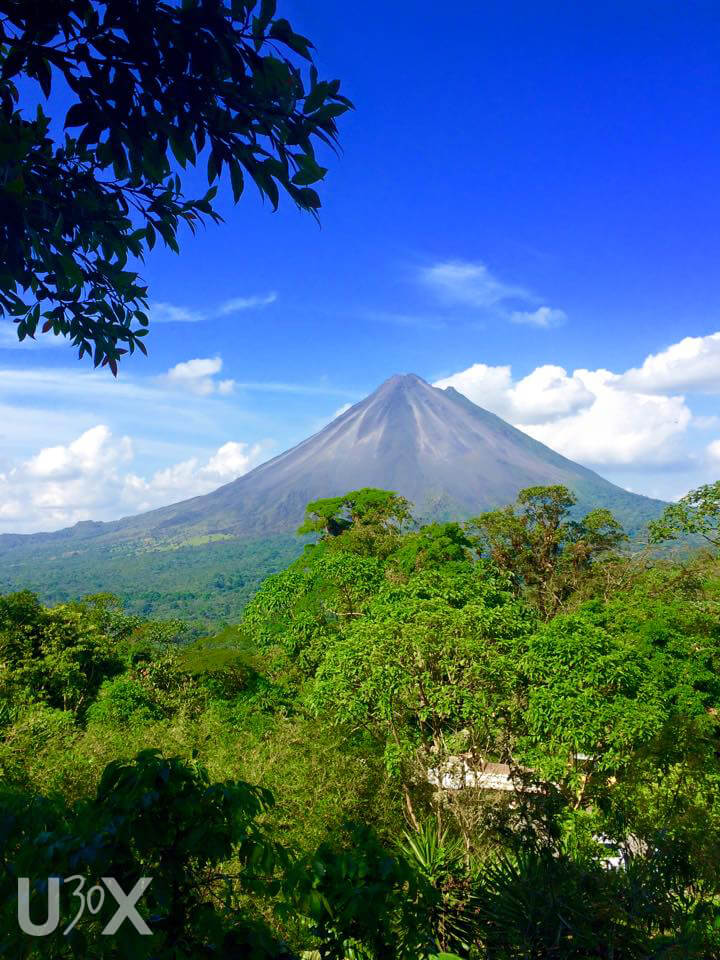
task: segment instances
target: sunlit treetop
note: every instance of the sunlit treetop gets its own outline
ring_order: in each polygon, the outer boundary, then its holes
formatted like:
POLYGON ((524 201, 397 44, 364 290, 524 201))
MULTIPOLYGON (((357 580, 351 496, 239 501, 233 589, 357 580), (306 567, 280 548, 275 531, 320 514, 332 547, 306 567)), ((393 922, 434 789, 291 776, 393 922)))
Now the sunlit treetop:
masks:
POLYGON ((298 530, 298 534, 320 533, 324 539, 335 537, 348 530, 355 524, 371 525, 388 528, 400 528, 411 520, 410 504, 406 499, 395 492, 374 488, 362 488, 355 491, 351 491, 341 496, 321 499, 311 502, 307 505, 305 521, 298 530))
POLYGON ((692 491, 675 503, 668 505, 661 516, 649 523, 650 542, 657 543, 694 535, 699 535, 715 547, 720 547, 720 480, 715 483, 704 485, 692 491))

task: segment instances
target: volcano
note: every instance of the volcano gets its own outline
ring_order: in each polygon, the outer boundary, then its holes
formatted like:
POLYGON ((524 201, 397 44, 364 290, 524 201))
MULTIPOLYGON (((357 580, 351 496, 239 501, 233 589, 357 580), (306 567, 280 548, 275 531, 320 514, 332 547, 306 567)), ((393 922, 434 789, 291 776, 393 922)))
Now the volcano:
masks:
POLYGON ((648 519, 658 515, 665 504, 628 492, 563 456, 473 403, 453 388, 438 389, 414 374, 393 375, 363 401, 357 403, 313 436, 211 493, 120 520, 105 523, 85 522, 51 534, 7 535, 0 537, 0 549, 28 543, 71 541, 73 546, 91 542, 98 546, 124 542, 187 543, 197 538, 223 537, 255 539, 292 532, 302 520, 307 502, 366 486, 395 490, 413 503, 418 519, 460 519, 512 502, 523 487, 563 483, 577 495, 579 510, 609 507, 630 533, 640 531, 648 519))

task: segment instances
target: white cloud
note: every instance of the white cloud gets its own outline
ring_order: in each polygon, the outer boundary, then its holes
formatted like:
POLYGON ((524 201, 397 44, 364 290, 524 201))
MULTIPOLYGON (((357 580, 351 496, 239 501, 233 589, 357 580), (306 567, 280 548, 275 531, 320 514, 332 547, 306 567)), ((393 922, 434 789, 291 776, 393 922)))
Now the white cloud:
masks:
POLYGON ((211 376, 218 372, 222 369, 222 359, 217 355, 215 358, 197 358, 177 364, 169 370, 167 375, 170 379, 183 380, 189 380, 211 376))
POLYGON ((484 264, 457 260, 441 262, 421 270, 421 279, 445 300, 475 307, 489 307, 511 298, 526 300, 534 299, 525 289, 503 283, 493 276, 484 264))
POLYGON ((720 426, 720 417, 713 415, 697 415, 693 417, 691 425, 698 429, 711 429, 720 426))
POLYGON ((235 382, 231 397, 230 381, 223 379, 223 369, 214 357, 197 358, 211 363, 180 368, 187 376, 171 380, 166 376, 139 376, 122 366, 117 381, 105 371, 95 371, 82 364, 49 367, 27 364, 13 368, 0 367, 0 474, 5 474, 0 495, 0 534, 12 530, 27 532, 62 527, 82 519, 111 519, 210 489, 233 476, 208 470, 200 472, 229 438, 246 438, 249 444, 245 453, 255 464, 259 447, 270 450, 268 435, 277 437, 283 449, 312 432, 313 420, 286 417, 287 404, 296 396, 315 398, 321 409, 327 404, 359 399, 354 391, 339 389, 329 382, 302 383, 259 381, 235 382), (77 498, 70 498, 72 509, 64 504, 67 483, 57 477, 34 476, 22 465, 33 462, 35 474, 42 468, 58 471, 71 460, 83 462, 82 445, 74 445, 72 454, 60 451, 37 458, 42 450, 55 447, 70 448, 81 435, 100 425, 105 424, 112 434, 112 443, 101 444, 100 456, 111 456, 116 447, 127 456, 125 437, 132 437, 133 462, 119 461, 116 471, 120 479, 113 482, 110 469, 96 472, 77 498), (29 504, 29 490, 42 484, 47 496, 51 481, 59 485, 57 511, 41 510, 29 504), (175 470, 175 482, 154 474, 194 459, 197 464, 183 475, 200 477, 200 486, 182 485, 175 470), (189 384, 205 376, 217 385, 210 394, 195 393, 189 384), (131 474, 140 478, 133 496, 131 474), (259 394, 270 395, 262 403, 259 394), (13 482, 6 480, 15 470, 13 482))
POLYGON ((577 370, 570 374, 562 367, 547 365, 539 367, 517 382, 513 380, 510 366, 490 367, 483 364, 477 364, 435 384, 441 387, 453 386, 472 400, 513 423, 525 432, 571 459, 590 465, 609 468, 630 464, 634 468, 687 463, 688 455, 679 442, 692 421, 692 414, 682 396, 665 396, 629 391, 622 382, 623 377, 606 370, 577 370))
POLYGON ((509 320, 514 323, 530 325, 545 328, 558 326, 566 322, 567 316, 563 310, 548 307, 543 305, 534 311, 513 311, 510 315, 509 320))
POLYGON ((629 369, 624 375, 620 385, 629 389, 639 389, 649 393, 672 391, 681 391, 711 393, 720 393, 720 331, 703 337, 687 337, 656 354, 649 355, 640 368, 629 369))
POLYGON ((133 457, 132 444, 128 437, 122 437, 116 443, 106 425, 98 425, 86 431, 66 446, 58 445, 41 449, 38 453, 0 476, 0 513, 4 530, 20 531, 38 529, 56 529, 83 519, 102 519, 111 505, 118 502, 122 489, 121 467, 133 457))
POLYGON ((476 363, 466 369, 435 382, 434 386, 444 389, 451 387, 463 394, 475 403, 507 419, 512 416, 511 412, 512 406, 509 393, 512 388, 512 372, 510 366, 490 366, 483 363, 476 363))
POLYGON ((524 423, 547 419, 552 420, 572 414, 593 404, 594 395, 582 378, 576 375, 569 376, 563 367, 552 365, 544 365, 537 368, 514 385, 509 392, 513 409, 517 412, 517 419, 524 423))
POLYGON ((233 403, 218 391, 202 397, 165 376, 136 378, 121 368, 117 381, 105 371, 95 371, 79 363, 72 367, 47 368, 26 366, 14 369, 0 369, 0 471, 34 454, 39 448, 59 443, 67 445, 77 436, 100 422, 107 423, 116 435, 130 435, 136 439, 138 454, 155 465, 159 456, 180 460, 196 449, 219 444, 235 431, 267 434, 268 428, 246 404, 233 403))
POLYGON ((86 431, 67 446, 59 445, 44 448, 25 463, 25 469, 30 476, 42 479, 62 480, 84 473, 93 473, 132 459, 133 453, 130 437, 123 437, 116 446, 110 446, 110 431, 106 425, 98 425, 86 431))
POLYGON ((266 448, 266 444, 248 444, 230 441, 221 446, 202 469, 201 473, 203 477, 224 482, 231 480, 245 473, 259 462, 266 448))
POLYGON ((528 325, 543 329, 557 327, 566 321, 567 316, 563 310, 544 305, 533 292, 521 286, 505 283, 492 274, 484 263, 458 260, 440 262, 420 270, 420 281, 434 292, 438 298, 448 304, 460 305, 482 311, 490 311, 512 323, 528 325))
POLYGON ((706 453, 709 459, 714 463, 720 464, 720 439, 718 439, 709 443, 706 449, 706 453))
POLYGON ((335 419, 337 418, 349 410, 353 405, 353 404, 349 402, 342 405, 336 410, 331 419, 335 419))
POLYGON ((692 414, 682 396, 649 395, 618 388, 619 376, 604 370, 593 371, 577 370, 573 376, 581 381, 594 396, 592 403, 574 414, 548 423, 526 424, 522 427, 527 433, 573 460, 599 466, 633 465, 660 466, 681 465, 687 462, 688 456, 679 443, 692 419, 692 414))
POLYGON ((245 310, 250 309, 267 306, 273 303, 277 300, 277 293, 273 291, 265 295, 232 298, 226 301, 216 310, 215 315, 220 316, 224 316, 245 310))
POLYGON ((474 364, 470 368, 439 381, 434 385, 444 388, 451 386, 478 404, 515 423, 535 423, 568 415, 593 402, 595 396, 577 376, 568 376, 564 368, 552 365, 541 365, 520 381, 513 381, 511 366, 492 367, 484 364, 474 364))
POLYGON ((246 310, 260 308, 270 305, 277 300, 277 293, 273 291, 269 294, 230 298, 214 308, 200 309, 177 305, 166 302, 155 302, 150 304, 149 310, 151 322, 159 323, 196 323, 215 318, 222 317, 246 310))
POLYGON ((0 475, 0 517, 4 531, 54 530, 86 519, 103 520, 138 512, 211 491, 220 485, 241 476, 262 460, 268 444, 249 444, 231 441, 222 445, 204 462, 197 456, 156 471, 147 479, 129 471, 129 465, 134 457, 134 445, 129 437, 114 438, 108 426, 100 424, 87 430, 69 444, 43 448, 33 456, 0 475))
POLYGON ((198 310, 165 302, 152 302, 149 307, 149 314, 151 322, 156 323, 168 323, 172 322, 183 323, 196 323, 205 320, 209 316, 205 312, 198 310))
POLYGON ((203 464, 194 457, 155 472, 148 480, 130 473, 125 479, 123 497, 126 502, 133 504, 133 512, 143 511, 190 497, 204 494, 245 474, 262 460, 267 450, 267 444, 249 444, 231 441, 224 444, 203 464))
POLYGON ((212 377, 221 371, 223 364, 221 357, 217 356, 213 358, 197 358, 176 364, 165 375, 170 384, 186 389, 199 396, 206 396, 216 391, 225 394, 232 392, 234 381, 230 380, 224 380, 217 383, 212 377))

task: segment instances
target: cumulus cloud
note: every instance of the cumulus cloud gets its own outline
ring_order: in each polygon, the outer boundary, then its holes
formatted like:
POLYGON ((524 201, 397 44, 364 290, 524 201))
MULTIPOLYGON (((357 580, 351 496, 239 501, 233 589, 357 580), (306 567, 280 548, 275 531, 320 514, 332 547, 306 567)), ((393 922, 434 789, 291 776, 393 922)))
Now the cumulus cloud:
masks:
POLYGON ((224 444, 203 464, 198 457, 194 457, 155 472, 148 480, 130 473, 124 479, 123 499, 133 504, 134 513, 193 496, 202 495, 246 473, 261 461, 266 451, 266 444, 249 444, 231 441, 224 444))
POLYGON ((213 358, 197 358, 177 364, 170 369, 165 376, 168 382, 172 385, 186 389, 199 396, 206 396, 216 391, 224 395, 231 393, 235 385, 235 380, 227 379, 217 381, 213 378, 220 372, 223 366, 223 360, 218 356, 213 358))
POLYGON ((712 463, 720 465, 720 438, 711 442, 706 449, 707 456, 712 463))
POLYGON ((720 393, 720 331, 701 337, 687 337, 658 353, 649 355, 641 367, 628 370, 622 378, 620 385, 629 389, 640 389, 649 393, 673 391, 720 393))
MULTIPOLYGON (((347 400, 357 401, 358 393, 324 382, 227 381, 223 366, 212 356, 193 359, 211 361, 209 366, 180 367, 180 377, 138 375, 122 368, 118 380, 84 365, 43 367, 36 364, 0 368, 0 490, 0 534, 13 531, 26 532, 59 528, 83 519, 111 519, 208 490, 246 469, 242 460, 227 472, 218 472, 218 460, 206 471, 200 471, 229 439, 251 441, 241 452, 253 467, 274 445, 265 438, 279 430, 285 447, 297 438, 282 415, 274 418, 275 399, 292 404, 296 396, 307 397, 332 409, 347 400), (31 506, 30 491, 40 488, 54 496, 49 479, 32 475, 45 470, 68 470, 68 461, 83 463, 85 441, 66 452, 80 436, 100 425, 105 423, 112 434, 112 442, 101 444, 96 458, 117 456, 116 481, 110 468, 82 473, 84 485, 76 497, 68 495, 66 482, 57 476, 50 479, 57 484, 55 512, 31 506), (183 485, 155 474, 196 457, 196 464, 173 475, 199 476, 199 486, 183 485), (188 381, 201 381, 205 375, 217 385, 210 394, 200 395, 192 390, 188 381), (59 446, 64 448, 39 457, 40 452, 59 446), (274 400, 269 404, 260 401, 266 393, 274 400), (32 462, 32 473, 23 465, 32 462), (127 479, 132 473, 140 482, 127 479), (234 390, 237 399, 227 395, 234 390)), ((307 426, 302 432, 312 433, 312 421, 307 426)))
POLYGON ((149 309, 151 320, 156 323, 197 323, 215 318, 228 316, 241 311, 261 308, 274 303, 277 299, 277 293, 273 291, 263 295, 243 296, 231 298, 212 308, 201 309, 172 304, 167 302, 155 302, 151 304, 149 309))
POLYGON ((130 438, 125 436, 115 445, 110 445, 110 432, 106 425, 98 425, 86 431, 67 446, 57 445, 41 449, 38 454, 26 461, 25 468, 29 476, 41 479, 63 480, 85 474, 101 471, 132 459, 133 451, 130 438))
POLYGON ((591 371, 578 369, 573 376, 581 381, 593 395, 593 402, 574 414, 548 423, 526 424, 522 427, 530 435, 574 460, 598 466, 632 465, 659 466, 681 465, 687 463, 687 455, 678 443, 692 420, 692 413, 682 396, 650 395, 618 388, 619 376, 605 370, 591 371))
POLYGON ((545 328, 558 326, 564 323, 567 318, 567 314, 562 310, 546 306, 542 306, 534 311, 513 311, 509 318, 512 323, 523 324, 545 328))
POLYGON ((530 435, 571 459, 593 466, 612 468, 620 466, 647 467, 665 466, 687 462, 688 456, 678 442, 694 418, 683 396, 665 396, 628 390, 622 376, 606 370, 575 370, 571 375, 562 367, 547 365, 539 367, 520 380, 514 380, 509 366, 493 367, 477 364, 435 384, 442 387, 452 386, 475 402, 508 420, 530 435))
POLYGON ((465 370, 436 382, 436 386, 443 388, 453 387, 478 404, 515 423, 535 423, 568 415, 592 403, 595 396, 576 375, 569 376, 563 367, 551 365, 542 365, 523 378, 514 382, 510 366, 490 366, 478 363, 465 370))
POLYGON ((95 425, 68 444, 46 447, 0 476, 0 518, 4 531, 54 530, 86 519, 103 520, 138 512, 207 492, 246 473, 264 457, 268 446, 230 441, 222 445, 204 462, 197 456, 158 470, 146 478, 130 471, 130 465, 134 457, 134 446, 130 436, 115 438, 106 425, 95 425))
POLYGON ((509 391, 512 387, 512 372, 510 366, 490 366, 483 363, 476 363, 466 369, 435 382, 434 386, 444 389, 451 387, 462 393, 474 402, 502 416, 507 416, 510 410, 509 391))
POLYGON ((3 522, 3 530, 55 529, 82 519, 100 518, 110 502, 118 499, 122 489, 121 468, 134 456, 130 437, 123 437, 114 443, 108 426, 98 425, 83 433, 69 444, 46 447, 30 458, 0 476, 0 516, 3 522))

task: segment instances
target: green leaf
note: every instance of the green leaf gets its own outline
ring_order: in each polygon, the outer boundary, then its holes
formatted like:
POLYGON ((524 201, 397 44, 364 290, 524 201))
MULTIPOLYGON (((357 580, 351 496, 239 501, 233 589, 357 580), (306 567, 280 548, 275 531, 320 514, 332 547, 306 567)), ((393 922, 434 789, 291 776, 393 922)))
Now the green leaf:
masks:
POLYGON ((264 32, 276 13, 277 4, 277 0, 262 0, 261 5, 259 19, 258 17, 260 28, 264 34, 264 32))
POLYGON ((8 80, 19 73, 26 59, 26 52, 22 47, 18 46, 11 50, 9 54, 2 63, 2 68, 1 75, 3 80, 8 80))
POLYGON ((329 84, 326 82, 319 82, 312 90, 305 100, 303 110, 306 115, 313 112, 323 104, 329 92, 329 84))
POLYGON ((234 200, 237 203, 244 189, 244 179, 241 167, 236 160, 232 160, 230 164, 230 174, 234 200))
POLYGON ((171 132, 169 136, 169 142, 173 155, 182 168, 185 169, 187 161, 186 144, 178 135, 173 132, 171 132))
POLYGON ((299 186, 306 186, 314 183, 322 179, 327 172, 327 168, 322 167, 316 162, 314 158, 307 155, 301 155, 298 159, 300 169, 292 179, 293 183, 299 186))
POLYGON ((7 182, 4 186, 5 191, 16 195, 20 195, 24 192, 25 186, 25 182, 22 174, 18 174, 14 179, 7 182))
POLYGON ((37 69, 37 73, 38 81, 46 98, 50 96, 52 80, 52 77, 50 65, 47 59, 43 58, 38 64, 37 69))
POLYGON ((127 4, 113 3, 109 21, 91 0, 81 0, 77 11, 52 23, 8 15, 15 35, 0 55, 4 114, 13 134, 2 148, 5 174, 0 180, 0 194, 10 212, 10 231, 0 272, 0 310, 23 318, 20 336, 34 333, 34 304, 42 304, 56 331, 105 367, 138 344, 130 325, 142 322, 136 314, 147 292, 135 274, 124 268, 129 256, 141 258, 154 248, 158 232, 176 252, 182 223, 194 230, 205 220, 222 221, 211 202, 214 189, 198 199, 184 197, 178 169, 197 165, 199 155, 206 152, 208 185, 227 175, 236 203, 244 192, 249 173, 276 210, 282 192, 313 215, 321 203, 312 187, 327 171, 312 160, 315 143, 335 143, 334 113, 347 109, 336 82, 321 81, 309 55, 313 45, 277 15, 276 0, 181 0, 181 4, 145 4, 141 21, 127 4), (46 116, 42 108, 22 111, 24 92, 9 82, 18 74, 38 80, 46 97, 51 93, 54 69, 64 73, 70 93, 60 117, 46 116), (51 121, 79 131, 75 138, 66 133, 54 144, 48 129, 51 121), (31 303, 16 303, 9 294, 15 289, 25 291, 31 303), (267 57, 255 50, 271 38, 267 57), (62 41, 68 30, 76 39, 67 46, 62 41), (308 156, 297 167, 296 150, 308 156), (33 205, 23 203, 32 188, 33 205), (302 69, 295 54, 309 61, 302 69))
POLYGON ((91 115, 90 110, 86 104, 82 103, 74 103, 67 112, 64 125, 65 128, 83 126, 89 121, 91 115))
POLYGON ((313 119, 319 123, 338 117, 345 113, 350 109, 349 105, 341 103, 331 103, 323 106, 316 111, 313 115, 313 119))

